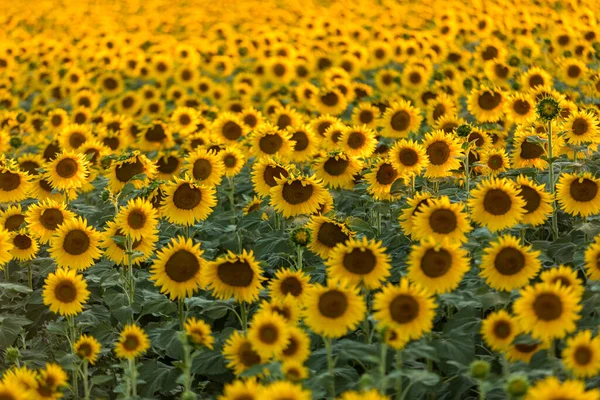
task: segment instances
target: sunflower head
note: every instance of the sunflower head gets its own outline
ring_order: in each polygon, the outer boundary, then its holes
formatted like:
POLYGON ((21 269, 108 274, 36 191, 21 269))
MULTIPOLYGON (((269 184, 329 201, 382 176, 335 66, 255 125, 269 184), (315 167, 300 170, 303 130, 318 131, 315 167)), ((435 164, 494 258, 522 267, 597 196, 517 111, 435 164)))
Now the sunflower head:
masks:
POLYGON ((117 357, 123 359, 133 359, 145 353, 150 347, 150 342, 145 332, 139 327, 135 325, 126 325, 121 332, 115 346, 115 352, 117 357))
POLYGON ((73 347, 75 353, 79 358, 88 362, 94 366, 100 352, 101 346, 99 342, 93 337, 85 335, 82 335, 73 347))
POLYGON ((536 105, 536 111, 540 119, 547 121, 551 121, 555 119, 559 116, 560 112, 560 106, 558 101, 553 97, 545 97, 539 101, 536 105))
POLYGON ((200 347, 204 346, 210 348, 208 349, 213 349, 214 338, 213 338, 211 329, 209 324, 201 320, 192 317, 187 320, 185 324, 185 331, 188 339, 191 344, 196 347, 200 347))
POLYGON ((305 247, 311 240, 311 230, 304 226, 300 226, 293 229, 290 233, 290 240, 293 245, 298 246, 305 247))

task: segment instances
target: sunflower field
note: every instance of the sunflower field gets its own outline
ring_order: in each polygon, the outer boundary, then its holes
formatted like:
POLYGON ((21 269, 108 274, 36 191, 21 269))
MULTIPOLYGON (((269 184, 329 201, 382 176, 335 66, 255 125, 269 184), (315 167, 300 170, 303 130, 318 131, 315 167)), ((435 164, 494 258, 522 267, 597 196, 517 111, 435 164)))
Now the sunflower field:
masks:
POLYGON ((600 400, 600 3, 596 0, 219 0, 4 0, 0 6, 0 400, 84 399, 347 400, 501 400, 600 400))

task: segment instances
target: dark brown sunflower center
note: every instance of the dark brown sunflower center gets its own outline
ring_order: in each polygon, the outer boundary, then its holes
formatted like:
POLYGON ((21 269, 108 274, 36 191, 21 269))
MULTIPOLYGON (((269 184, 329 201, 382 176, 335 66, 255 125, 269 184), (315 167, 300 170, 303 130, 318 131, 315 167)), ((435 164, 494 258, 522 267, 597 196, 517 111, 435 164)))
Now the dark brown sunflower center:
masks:
POLYGON ((581 345, 576 348, 574 353, 573 356, 576 362, 579 366, 583 366, 587 365, 592 361, 593 357, 593 351, 587 346, 581 345))
POLYGON ((534 311, 537 317, 542 320, 547 321, 552 321, 557 319, 561 316, 563 311, 563 307, 561 299, 555 294, 551 293, 542 293, 537 296, 532 305, 534 311))
MULTIPOLYGON (((358 118, 360 122, 364 124, 368 124, 372 122, 374 120, 374 116, 372 112, 368 110, 364 110, 362 111, 361 111, 358 118)), ((396 129, 394 126, 394 118, 392 118, 392 128, 393 126, 395 130, 396 129)))
POLYGON ((399 153, 398 158, 401 164, 406 165, 404 166, 410 167, 416 164, 417 164, 419 158, 417 153, 415 150, 408 148, 403 148, 399 153))
POLYGON ((280 135, 276 134, 268 134, 259 139, 259 146, 262 151, 267 154, 271 155, 277 153, 281 148, 283 144, 283 140, 280 135))
POLYGON ((259 339, 262 343, 271 344, 276 343, 279 338, 280 334, 278 327, 273 324, 267 323, 259 328, 259 332, 258 333, 259 339))
POLYGON ((32 245, 32 241, 30 237, 26 235, 19 234, 14 237, 13 242, 14 246, 21 250, 25 250, 29 249, 32 245))
POLYGON ((483 50, 482 55, 483 60, 488 61, 497 58, 499 50, 495 47, 490 45, 483 50))
POLYGON ((571 78, 578 78, 581 74, 582 71, 580 67, 576 65, 572 65, 568 67, 567 71, 567 75, 571 78))
POLYGON ((525 257, 521 251, 515 248, 511 247, 504 247, 496 256, 494 262, 494 266, 497 271, 503 275, 507 276, 514 275, 518 273, 525 267, 526 261, 525 257))
POLYGON ((420 308, 419 304, 413 296, 405 294, 400 294, 395 297, 392 301, 389 306, 389 311, 393 320, 400 324, 405 324, 410 322, 417 318, 419 314, 420 308))
POLYGON ((174 173, 177 169, 179 165, 179 159, 174 156, 165 156, 167 157, 162 157, 158 159, 157 163, 157 167, 158 171, 164 174, 170 174, 174 173))
POLYGON ((184 126, 185 126, 189 125, 192 121, 191 117, 187 114, 181 114, 179 117, 179 123, 184 126))
POLYGON ((288 357, 291 357, 295 355, 298 351, 300 347, 298 342, 295 338, 294 336, 291 336, 288 343, 287 347, 284 349, 283 354, 288 357))
POLYGON ((453 232, 457 227, 457 218, 455 213, 450 210, 446 209, 438 209, 433 211, 430 215, 429 220, 429 224, 432 230, 437 233, 443 234, 447 234, 453 232))
POLYGON ((207 179, 211 174, 213 169, 212 164, 209 160, 201 158, 195 161, 193 165, 192 172, 194 179, 201 181, 207 179))
POLYGON ((343 265, 345 269, 354 274, 361 275, 365 275, 371 273, 375 268, 377 264, 377 259, 371 250, 367 249, 362 249, 354 248, 351 252, 346 254, 343 259, 343 265))
POLYGON ((278 185, 275 179, 287 178, 289 176, 288 172, 284 168, 277 165, 267 165, 263 173, 263 178, 265 182, 271 187, 278 185))
MULTIPOLYGON (((258 121, 255 115, 251 114, 249 114, 244 116, 243 121, 245 124, 253 128, 254 127, 255 127, 258 122, 258 121)), ((241 127, 240 129, 240 137, 241 135, 241 127)))
POLYGON ((469 143, 474 141, 476 146, 480 146, 479 147, 483 145, 485 141, 484 138, 481 133, 477 132, 473 132, 471 133, 470 133, 467 140, 469 143))
POLYGON ((66 158, 58 162, 56 166, 56 173, 61 177, 66 179, 72 177, 77 174, 78 168, 78 163, 74 160, 70 158, 66 158))
POLYGON ((443 116, 446 112, 446 108, 444 104, 440 103, 434 107, 432 116, 434 120, 436 120, 443 116))
POLYGON ((64 251, 70 254, 75 256, 83 254, 90 248, 91 242, 89 237, 87 233, 82 230, 76 229, 71 231, 66 234, 63 243, 63 247, 64 251))
POLYGON ((277 124, 278 128, 282 130, 286 128, 291 125, 292 121, 291 117, 289 115, 283 114, 278 117, 277 124))
POLYGON ((223 125, 222 129, 222 133, 225 138, 231 141, 236 141, 242 136, 243 132, 242 128, 236 123, 232 121, 228 121, 223 125))
POLYGON ((217 274, 220 280, 227 285, 237 287, 249 287, 254 278, 254 272, 249 264, 244 261, 227 261, 218 265, 217 270, 217 274))
POLYGON ((500 64, 495 64, 494 69, 496 76, 503 79, 507 77, 509 72, 509 68, 507 66, 500 64))
POLYGON ((43 211, 40 216, 39 222, 45 229, 50 230, 56 230, 59 225, 63 223, 64 219, 63 213, 57 209, 51 208, 43 211))
POLYGON ((139 229, 143 227, 144 227, 147 218, 145 213, 142 210, 136 209, 130 212, 127 218, 127 222, 129 226, 133 229, 139 229))
POLYGON ((541 197, 539 193, 533 188, 529 186, 521 185, 521 190, 519 194, 526 202, 525 207, 527 214, 531 213, 537 210, 541 202, 541 197))
POLYGON ((202 199, 202 193, 200 188, 194 187, 188 183, 184 183, 179 186, 175 191, 173 195, 173 204, 179 209, 187 210, 191 210, 198 206, 202 199))
POLYGON ((526 115, 530 112, 531 106, 529 102, 525 100, 517 99, 513 104, 513 109, 517 114, 522 115, 526 115))
MULTIPOLYGON (((31 175, 39 175, 39 172, 37 171, 40 167, 40 166, 37 162, 31 161, 24 161, 19 164, 19 168, 23 171, 28 173, 31 175)), ((1 174, 0 175, 0 185, 2 185, 2 181, 1 174)))
POLYGON ((85 135, 79 132, 73 132, 69 137, 69 143, 72 147, 76 149, 86 142, 87 139, 85 135))
POLYGON ((500 189, 489 189, 485 195, 483 201, 483 206, 486 212, 496 216, 504 215, 511 209, 512 205, 512 201, 510 196, 504 191, 500 189))
POLYGON ((77 352, 80 357, 85 358, 90 357, 92 354, 92 349, 91 345, 87 343, 83 343, 78 346, 77 352))
POLYGON ((309 143, 309 140, 307 134, 303 131, 296 131, 292 136, 292 140, 295 142, 294 147, 294 151, 299 152, 304 150, 308 147, 309 143))
POLYGON ((318 231, 317 236, 318 242, 330 248, 334 248, 338 243, 344 243, 348 240, 349 236, 345 233, 344 234, 343 228, 336 224, 331 222, 326 222, 321 225, 318 231))
POLYGON ((570 287, 571 285, 571 283, 569 279, 565 277, 564 277, 556 276, 558 277, 554 277, 551 281, 552 283, 556 283, 559 282, 562 286, 566 287, 570 287))
POLYGON ((294 205, 301 204, 311 199, 314 190, 313 185, 309 183, 305 185, 300 181, 296 180, 290 183, 286 183, 283 185, 282 194, 283 199, 289 204, 294 205))
POLYGON ((452 255, 447 250, 443 249, 436 250, 430 247, 424 254, 421 261, 421 269, 425 275, 431 278, 438 278, 445 275, 448 272, 452 265, 452 255))
POLYGON ((225 167, 232 169, 236 167, 237 165, 238 160, 236 156, 232 154, 228 154, 224 156, 223 160, 225 167))
POLYGON ((333 92, 328 92, 320 97, 322 103, 330 107, 336 106, 339 102, 339 98, 337 94, 333 92))
POLYGON ((502 100, 501 94, 497 92, 491 92, 487 91, 482 94, 478 97, 478 104, 480 108, 486 111, 493 110, 499 106, 502 100))
POLYGON ((338 318, 344 315, 348 308, 348 300, 346 295, 342 292, 336 289, 332 289, 322 294, 319 298, 318 305, 319 313, 325 317, 333 319, 338 318))
POLYGON ((538 348, 540 344, 530 344, 520 343, 515 345, 515 347, 519 352, 527 354, 535 352, 538 348))
POLYGON ((359 149, 365 145, 366 139, 365 135, 361 132, 354 131, 349 134, 347 141, 348 146, 353 149, 359 149))
POLYGON ((503 158, 499 155, 493 155, 489 157, 488 161, 488 165, 490 169, 495 170, 501 169, 503 166, 503 158))
POLYGON ((404 110, 400 110, 393 115, 390 122, 392 129, 396 131, 401 132, 405 131, 409 126, 411 121, 411 117, 409 113, 404 110))
POLYGON ((573 134, 578 136, 583 135, 588 132, 589 127, 588 123, 585 119, 581 118, 578 118, 573 121, 572 126, 572 130, 573 134))
POLYGON ((141 161, 137 157, 135 161, 124 162, 124 163, 116 167, 115 171, 117 179, 121 182, 126 182, 135 176, 140 174, 144 172, 144 167, 141 161))
POLYGON ((172 280, 179 283, 187 282, 196 277, 200 269, 200 264, 196 255, 184 249, 180 249, 170 256, 165 265, 165 272, 169 277, 172 280))
POLYGON ((19 174, 14 173, 6 171, 0 173, 0 190, 7 191, 11 191, 16 189, 20 186, 21 180, 19 174))
POLYGON ((500 339, 505 339, 509 337, 510 336, 512 331, 511 324, 506 321, 503 320, 499 320, 494 324, 493 328, 493 332, 496 337, 500 339))
POLYGON ((323 166, 324 170, 330 175, 335 176, 343 175, 347 169, 349 165, 349 160, 339 157, 338 158, 334 157, 329 157, 323 166))
POLYGON ((303 290, 302 283, 295 277, 287 277, 281 281, 280 288, 283 295, 291 294, 293 297, 297 297, 302 294, 303 290))
POLYGON ((69 281, 63 281, 58 284, 55 288, 54 293, 57 300, 63 303, 71 303, 76 299, 77 295, 77 290, 73 283, 69 281))
POLYGON ((450 156, 450 148, 446 142, 442 141, 436 141, 427 147, 426 151, 430 161, 434 165, 443 165, 447 161, 450 156))
POLYGON ((593 181, 584 177, 583 179, 578 179, 572 182, 569 189, 571 197, 575 200, 581 202, 588 202, 596 198, 598 191, 598 185, 593 181))
POLYGON ((138 349, 140 345, 140 342, 137 336, 138 335, 131 334, 127 334, 123 343, 123 347, 128 351, 134 351, 138 349))
POLYGON ((397 179, 398 173, 394 167, 389 163, 383 163, 379 168, 376 174, 376 179, 379 184, 384 185, 390 185, 397 179))
POLYGON ((45 150, 44 149, 43 157, 46 161, 50 161, 55 158, 60 151, 60 147, 55 143, 53 142, 49 144, 48 144, 45 150))
POLYGON ((250 342, 244 342, 240 347, 238 354, 240 362, 246 367, 250 367, 254 365, 260 364, 261 360, 260 356, 252 349, 250 342))
POLYGON ((5 229, 11 232, 17 230, 25 221, 25 216, 21 214, 15 214, 17 215, 12 215, 7 218, 4 225, 5 229))
POLYGON ((422 76, 420 72, 413 72, 409 74, 409 81, 413 84, 419 84, 422 80, 422 76))
POLYGON ((521 144, 520 157, 527 160, 540 158, 544 153, 544 149, 539 145, 535 143, 531 143, 527 141, 525 141, 521 144))
POLYGON ((146 131, 145 138, 150 142, 161 142, 167 138, 167 136, 163 126, 160 124, 155 124, 146 131))
POLYGON ((120 143, 119 139, 116 137, 105 137, 103 140, 103 144, 110 148, 111 150, 115 150, 119 147, 120 143))

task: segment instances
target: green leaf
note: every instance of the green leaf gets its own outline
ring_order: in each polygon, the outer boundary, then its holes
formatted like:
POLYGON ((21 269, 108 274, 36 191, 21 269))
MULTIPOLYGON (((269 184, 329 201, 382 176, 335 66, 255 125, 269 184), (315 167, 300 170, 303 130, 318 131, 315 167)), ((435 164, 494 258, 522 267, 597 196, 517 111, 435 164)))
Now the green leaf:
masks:
POLYGON ((20 332, 22 327, 27 325, 32 322, 26 318, 20 316, 14 315, 4 315, 0 317, 0 348, 5 349, 13 345, 20 332))
POLYGON ((15 283, 7 282, 0 282, 0 290, 5 291, 11 291, 19 293, 27 294, 32 292, 32 291, 29 287, 15 283))

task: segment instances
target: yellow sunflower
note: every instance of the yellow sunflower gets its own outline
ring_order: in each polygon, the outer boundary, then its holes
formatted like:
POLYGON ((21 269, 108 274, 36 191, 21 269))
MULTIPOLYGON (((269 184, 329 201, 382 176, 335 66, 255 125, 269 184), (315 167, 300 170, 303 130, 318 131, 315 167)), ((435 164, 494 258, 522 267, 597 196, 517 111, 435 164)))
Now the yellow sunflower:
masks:
POLYGON ((382 129, 383 136, 393 138, 406 138, 411 133, 418 132, 422 121, 421 111, 417 108, 411 105, 409 101, 401 100, 400 101, 391 103, 389 107, 386 110, 379 122, 379 125, 382 129))
POLYGON ((376 200, 389 201, 393 200, 395 196, 390 193, 393 184, 398 178, 400 174, 387 158, 382 158, 374 164, 370 172, 369 172, 364 175, 364 179, 368 184, 367 190, 376 200))
POLYGON ((582 145, 588 143, 595 143, 599 142, 600 124, 598 117, 587 111, 573 111, 568 118, 563 124, 563 128, 565 132, 564 136, 570 144, 577 145, 582 145))
POLYGON ((353 157, 339 151, 330 152, 323 156, 316 159, 313 168, 315 171, 315 176, 322 181, 327 186, 334 189, 340 188, 345 189, 351 189, 354 185, 354 176, 362 170, 363 164, 357 157, 353 157))
POLYGON ((353 108, 351 119, 352 124, 361 126, 365 125, 370 128, 375 128, 379 122, 380 110, 375 106, 369 102, 360 102, 357 106, 353 108))
POLYGON ((289 337, 288 342, 286 346, 279 356, 282 361, 293 361, 302 363, 308 359, 310 355, 310 349, 311 341, 307 332, 303 329, 297 326, 287 326, 289 337))
POLYGON ((25 390, 15 381, 9 379, 9 377, 0 381, 0 398, 8 400, 26 400, 31 398, 30 392, 25 390))
POLYGON ((5 265, 12 259, 13 242, 11 239, 11 233, 4 228, 0 228, 0 270, 3 270, 5 265))
POLYGON ((87 361, 93 366, 96 362, 98 357, 101 349, 101 346, 97 339, 91 336, 89 336, 85 335, 81 335, 77 342, 73 346, 73 350, 76 355, 83 360, 87 361))
POLYGON ((326 263, 328 277, 339 281, 343 281, 356 286, 363 285, 369 289, 376 289, 380 287, 382 283, 390 274, 391 265, 390 264, 391 259, 385 252, 386 250, 380 241, 368 240, 363 236, 362 240, 350 239, 343 243, 338 244, 329 254, 329 258, 326 263))
POLYGON ((414 220, 416 215, 421 209, 427 205, 433 200, 433 196, 426 192, 418 192, 412 197, 407 200, 407 207, 403 210, 399 217, 399 222, 406 236, 407 235, 412 235, 414 231, 414 220))
POLYGON ((44 304, 50 307, 50 311, 57 313, 64 316, 70 316, 78 314, 82 312, 83 306, 89 298, 90 293, 87 289, 87 283, 83 276, 79 274, 74 270, 60 268, 55 272, 49 274, 45 281, 43 293, 42 293, 44 304))
POLYGON ((286 130, 281 130, 269 123, 263 123, 254 130, 249 140, 253 154, 258 158, 269 156, 284 158, 288 156, 291 152, 292 146, 296 143, 292 141, 290 132, 286 130))
POLYGON ((581 297, 585 290, 583 281, 578 278, 578 272, 572 268, 567 266, 561 265, 561 266, 549 268, 542 272, 540 276, 541 281, 551 283, 559 282, 563 286, 571 288, 577 296, 581 297))
MULTIPOLYGON (((36 371, 32 370, 25 366, 21 367, 14 367, 6 371, 2 377, 1 382, 5 384, 14 385, 15 387, 24 397, 16 397, 16 399, 21 399, 26 400, 37 395, 36 390, 38 388, 37 375, 36 371), (32 396, 25 396, 29 393, 32 396)), ((4 394, 1 390, 0 393, 4 394)))
POLYGON ((460 145, 454 135, 446 133, 440 130, 426 133, 422 146, 425 149, 429 162, 424 176, 432 178, 450 176, 452 170, 456 170, 461 166, 460 158, 462 155, 462 150, 460 145))
MULTIPOLYGON (((108 221, 105 229, 102 234, 103 238, 100 246, 105 249, 105 256, 116 264, 121 266, 129 262, 126 243, 127 237, 120 228, 114 221, 108 221), (115 237, 123 239, 116 242, 115 237)), ((158 241, 158 230, 156 229, 150 233, 136 240, 132 239, 131 248, 134 252, 132 259, 132 264, 137 265, 148 260, 154 253, 155 245, 158 241)))
POLYGON ((482 167, 475 166, 475 171, 481 171, 485 174, 493 176, 496 176, 510 169, 510 161, 507 154, 505 149, 501 148, 492 148, 487 149, 481 153, 481 158, 480 163, 482 167))
POLYGON ((546 155, 546 150, 544 145, 539 143, 536 139, 547 139, 547 135, 544 133, 538 133, 532 129, 527 130, 516 130, 513 140, 513 144, 512 159, 513 167, 520 168, 526 168, 531 167, 539 169, 547 169, 548 162, 541 157, 546 155))
POLYGON ((243 211, 244 215, 249 215, 249 214, 260 210, 262 201, 260 197, 256 196, 246 204, 243 211))
POLYGON ((581 174, 563 173, 560 177, 556 186, 556 196, 562 210, 572 215, 586 217, 600 213, 600 191, 599 189, 600 181, 588 172, 581 174))
POLYGON ((230 252, 226 255, 220 257, 214 261, 208 263, 206 267, 201 270, 203 284, 208 290, 212 290, 214 296, 220 299, 229 299, 233 297, 239 302, 252 302, 258 299, 264 278, 262 276, 262 270, 259 264, 255 259, 252 251, 248 252, 244 249, 241 255, 230 252))
POLYGON ((338 282, 330 281, 327 286, 316 284, 308 289, 304 302, 305 309, 303 310, 304 320, 305 324, 314 332, 326 338, 337 338, 345 335, 351 330, 355 329, 364 318, 366 307, 363 297, 359 293, 359 288, 350 288, 338 282))
POLYGON ((284 317, 276 313, 271 312, 267 310, 261 310, 253 316, 247 335, 248 339, 257 353, 266 359, 274 358, 279 358, 289 343, 289 332, 287 322, 284 317))
POLYGON ((0 203, 9 202, 18 202, 28 198, 28 193, 31 187, 31 176, 27 173, 15 168, 10 168, 6 166, 0 166, 0 203))
POLYGON ((277 186, 276 178, 284 178, 288 177, 291 166, 283 163, 281 163, 270 157, 264 157, 254 162, 252 169, 252 182, 254 187, 254 191, 259 195, 265 197, 269 196, 271 188, 277 186))
POLYGON ((529 94, 523 93, 514 93, 508 97, 504 105, 504 112, 508 119, 518 124, 525 124, 533 121, 536 117, 534 99, 529 94))
POLYGON ((489 88, 484 86, 479 89, 472 91, 468 98, 467 107, 470 113, 475 116, 479 122, 497 122, 504 114, 503 108, 505 100, 505 96, 500 88, 494 87, 489 88))
POLYGON ((223 392, 223 395, 219 396, 217 400, 258 400, 262 399, 261 394, 264 387, 259 384, 256 379, 246 379, 242 380, 236 380, 231 383, 225 384, 223 392))
POLYGON ((214 339, 210 325, 204 321, 192 317, 187 319, 185 323, 185 331, 189 341, 195 346, 199 347, 204 346, 212 350, 213 349, 214 339))
POLYGON ((148 337, 144 330, 136 325, 126 325, 120 333, 119 338, 115 345, 115 353, 118 358, 123 359, 133 359, 144 354, 150 347, 150 342, 148 337))
POLYGON ((454 242, 444 239, 440 241, 425 240, 418 244, 412 246, 408 262, 407 278, 413 282, 425 287, 430 291, 434 293, 445 293, 450 292, 458 287, 464 275, 470 268, 470 262, 466 251, 460 248, 460 242, 454 242))
POLYGON ((288 126, 286 129, 291 136, 291 140, 293 143, 291 147, 291 151, 288 155, 289 159, 294 162, 300 163, 309 161, 318 149, 319 141, 312 129, 311 125, 307 124, 297 124, 299 125, 288 126))
POLYGON ((53 188, 63 191, 68 191, 71 189, 77 189, 82 188, 87 181, 89 172, 89 163, 82 154, 74 151, 64 151, 46 165, 46 172, 43 177, 50 183, 53 188))
POLYGON ((592 338, 592 333, 589 329, 579 332, 574 336, 566 340, 566 346, 561 355, 562 361, 566 369, 570 370, 576 378, 590 378, 596 376, 600 371, 600 337, 592 338))
POLYGON ((403 139, 396 142, 389 152, 389 160, 394 167, 401 175, 406 176, 418 175, 429 165, 429 159, 427 153, 423 147, 412 140, 407 140, 403 139))
POLYGON ((526 202, 519 194, 518 190, 512 182, 506 179, 492 178, 482 182, 478 186, 471 191, 471 197, 468 202, 470 208, 472 213, 471 218, 476 222, 487 227, 492 232, 511 227, 520 222, 525 212, 525 208, 526 202))
POLYGON ((199 221, 205 220, 212 212, 217 203, 216 192, 215 188, 197 184, 188 175, 181 179, 176 177, 174 181, 169 183, 165 189, 165 196, 162 201, 161 210, 162 215, 171 223, 190 226, 199 221))
POLYGON ((436 314, 436 305, 434 300, 429 293, 418 284, 410 283, 407 278, 401 278, 397 285, 388 285, 383 288, 381 292, 376 293, 373 302, 373 316, 381 328, 387 327, 394 328, 399 336, 398 339, 411 340, 419 339, 422 335, 431 331, 433 327, 433 320, 436 314))
POLYGON ((543 184, 538 184, 531 179, 521 174, 516 180, 516 184, 519 191, 519 196, 522 197, 525 202, 525 207, 526 213, 523 215, 522 222, 536 226, 544 224, 552 212, 551 195, 545 191, 543 184))
POLYGON ((520 291, 521 297, 516 300, 513 306, 516 318, 524 331, 530 332, 533 337, 544 340, 563 337, 576 329, 576 322, 580 317, 579 313, 582 307, 579 303, 579 298, 571 288, 565 287, 558 282, 552 284, 545 282, 526 287, 520 291))
POLYGON ((43 399, 57 399, 63 397, 62 389, 68 386, 68 377, 66 373, 60 365, 52 363, 47 363, 44 369, 39 371, 37 378, 38 382, 36 390, 36 395, 43 399))
POLYGON ((489 286, 495 289, 509 291, 526 286, 539 272, 541 268, 540 256, 540 252, 532 249, 531 246, 520 245, 520 240, 510 235, 500 236, 497 242, 493 243, 490 247, 486 248, 482 257, 480 274, 486 281, 489 286))
POLYGON ((282 213, 285 218, 294 217, 301 214, 312 214, 318 211, 326 199, 326 194, 327 190, 323 187, 321 181, 312 176, 307 177, 300 175, 290 174, 288 177, 275 179, 277 186, 270 188, 270 203, 276 212, 282 213))
POLYGON ((313 216, 307 226, 312 232, 310 244, 309 242, 308 247, 309 249, 324 259, 328 258, 333 249, 339 244, 343 244, 355 234, 344 224, 324 216, 319 215, 317 216, 313 216))
POLYGON ((246 162, 246 157, 241 150, 241 149, 236 146, 229 146, 224 149, 218 153, 222 161, 225 168, 225 175, 228 177, 234 177, 241 171, 244 166, 246 162))
POLYGON ((276 313, 282 316, 286 321, 289 325, 295 325, 298 321, 300 317, 300 304, 297 298, 290 295, 282 299, 278 299, 272 298, 271 301, 266 301, 261 302, 260 306, 260 310, 265 310, 271 312, 276 313))
POLYGON ((139 198, 129 200, 126 206, 121 208, 115 218, 115 222, 123 234, 123 235, 128 236, 135 240, 140 240, 145 236, 154 234, 158 224, 158 216, 156 211, 152 206, 149 201, 139 198))
POLYGON ((533 341, 535 342, 511 344, 508 348, 505 354, 507 361, 511 362, 522 361, 526 363, 529 363, 534 355, 541 350, 547 349, 551 346, 547 342, 533 341))
POLYGON ((311 99, 312 105, 319 113, 323 114, 340 115, 347 107, 348 102, 342 92, 338 89, 324 87, 319 90, 319 92, 312 96, 311 99))
POLYGON ((597 236, 592 244, 586 249, 584 257, 585 263, 586 272, 590 279, 595 280, 600 280, 600 236, 597 236))
POLYGON ((481 329, 481 334, 484 340, 489 347, 496 351, 504 351, 510 346, 515 338, 519 333, 519 328, 515 319, 505 310, 501 310, 489 313, 482 322, 481 329))
POLYGON ((25 222, 25 217, 26 213, 24 213, 20 204, 12 205, 5 209, 0 215, 0 224, 6 231, 13 232, 19 230, 25 222))
POLYGON ((557 377, 552 376, 539 380, 536 384, 529 388, 524 400, 555 400, 566 399, 589 400, 597 400, 600 396, 600 391, 597 389, 586 390, 585 382, 576 380, 567 380, 561 383, 557 377))
POLYGON ((412 221, 413 225, 412 237, 417 240, 421 240, 431 236, 437 241, 441 241, 445 239, 456 240, 460 242, 467 242, 466 234, 471 231, 471 227, 464 209, 464 205, 460 203, 450 203, 448 196, 443 196, 437 199, 433 199, 423 206, 415 213, 412 221))
POLYGON ((151 274, 150 279, 155 281, 155 286, 161 287, 160 292, 168 294, 172 300, 181 298, 190 297, 201 287, 201 275, 202 271, 205 267, 205 262, 202 257, 203 252, 200 248, 200 243, 193 244, 192 240, 180 236, 171 240, 169 244, 162 248, 158 253, 151 269, 151 274))
POLYGON ((290 296, 301 304, 306 296, 307 289, 311 286, 310 281, 310 277, 305 273, 301 271, 294 271, 283 268, 277 271, 269 283, 269 294, 274 300, 283 301, 290 296))
POLYGON ((62 223, 56 230, 56 234, 52 238, 50 242, 50 247, 48 251, 59 267, 64 267, 82 270, 89 268, 93 264, 95 259, 100 258, 101 254, 99 247, 101 236, 94 228, 88 225, 86 220, 80 217, 62 223))
POLYGON ((222 353, 227 362, 227 366, 233 370, 235 375, 239 375, 249 368, 262 364, 265 360, 254 349, 249 339, 242 333, 238 331, 234 331, 232 335, 226 340, 222 353))
POLYGON ((126 183, 130 182, 138 189, 148 185, 152 179, 154 179, 157 173, 157 169, 153 162, 144 155, 137 152, 135 152, 130 156, 123 160, 113 162, 109 168, 107 173, 108 183, 108 187, 111 191, 116 192, 122 190, 126 183), (131 179, 141 174, 145 175, 145 179, 139 179, 133 180, 131 179))
POLYGON ((32 235, 28 233, 26 229, 22 229, 11 233, 12 249, 10 251, 12 255, 15 260, 23 261, 27 261, 33 259, 36 255, 39 250, 39 246, 37 240, 32 235))
POLYGON ((354 126, 350 127, 346 127, 339 138, 340 146, 348 156, 367 158, 371 156, 375 150, 377 144, 377 140, 375 137, 375 131, 365 126, 354 126))

